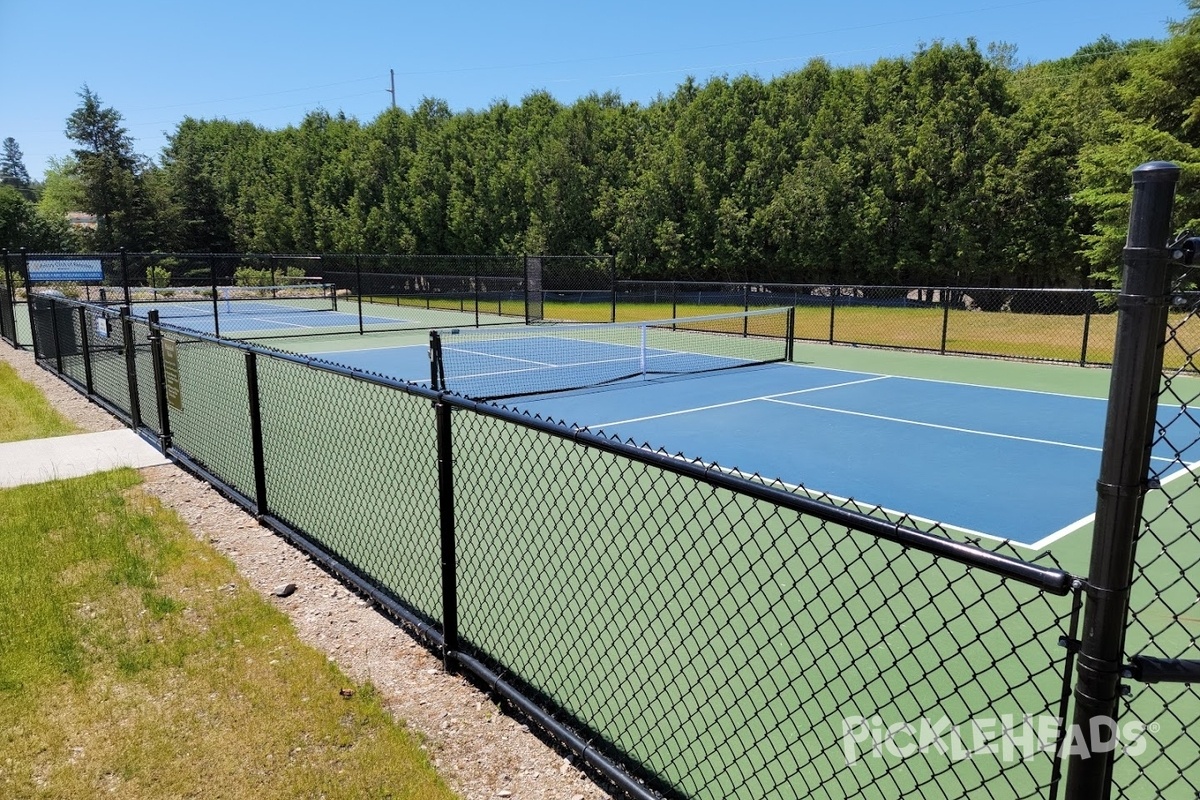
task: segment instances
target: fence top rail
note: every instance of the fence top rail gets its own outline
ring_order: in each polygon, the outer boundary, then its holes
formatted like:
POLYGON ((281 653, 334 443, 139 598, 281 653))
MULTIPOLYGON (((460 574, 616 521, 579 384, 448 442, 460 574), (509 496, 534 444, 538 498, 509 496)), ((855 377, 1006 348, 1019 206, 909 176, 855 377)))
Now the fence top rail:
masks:
POLYGON ((762 500, 830 523, 839 525, 1030 585, 1042 591, 1061 596, 1068 595, 1079 579, 1062 569, 1047 567, 950 539, 816 499, 792 493, 781 488, 741 477, 698 462, 641 447, 589 431, 572 428, 539 417, 447 392, 439 400, 453 406, 536 430, 589 447, 617 454, 629 459, 762 500))

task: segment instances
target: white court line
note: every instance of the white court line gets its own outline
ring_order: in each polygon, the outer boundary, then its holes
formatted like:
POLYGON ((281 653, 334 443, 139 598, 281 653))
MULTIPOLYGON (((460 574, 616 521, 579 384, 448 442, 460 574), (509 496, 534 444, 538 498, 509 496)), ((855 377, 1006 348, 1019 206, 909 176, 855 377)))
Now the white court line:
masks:
MULTIPOLYGON (((574 367, 622 363, 637 363, 639 358, 630 356, 598 360, 596 359, 560 363, 542 362, 514 357, 507 357, 485 352, 469 350, 462 348, 446 348, 456 352, 489 358, 503 359, 536 365, 523 369, 511 369, 473 373, 453 376, 454 381, 512 375, 522 373, 538 372, 550 369, 568 369, 574 367)), ((653 355, 649 357, 660 357, 677 356, 681 353, 667 352, 653 355)))
MULTIPOLYGON (((1097 397, 1090 395, 1071 394, 1060 392, 965 382, 894 374, 868 373, 858 370, 818 366, 814 364, 798 363, 791 363, 786 366, 807 370, 814 370, 866 375, 878 375, 906 380, 992 390, 1059 397, 1073 399, 1098 401, 1107 403, 1108 397, 1097 397)), ((1173 408, 1177 409, 1181 406, 1170 403, 1158 403, 1158 407, 1173 408)))
POLYGON ((399 345, 383 345, 376 347, 367 347, 341 350, 337 350, 309 353, 307 355, 317 356, 343 354, 351 354, 361 352, 366 352, 386 350, 393 350, 414 349, 419 348, 423 350, 428 350, 428 345, 423 343, 421 344, 399 345))
MULTIPOLYGON (((1040 550, 1076 531, 1094 522, 1095 516, 1094 512, 1071 524, 1029 545, 1021 545, 1034 549, 1040 550)), ((1200 462, 1190 462, 1161 480, 1159 486, 1164 486, 1182 476, 1193 474, 1196 467, 1200 466, 1200 462)), ((1157 460, 1169 460, 1161 458, 1157 460)))
MULTIPOLYGON (((865 418, 961 433, 1039 444, 1096 452, 1102 452, 1102 447, 1075 444, 1066 442, 999 433, 975 429, 944 425, 907 419, 810 404, 793 402, 772 397, 764 400, 785 405, 865 418)), ((1153 459, 1169 463, 1175 460, 1162 457, 1155 457, 1153 459)))
POLYGON ((861 380, 821 386, 757 397, 748 398, 700 407, 696 407, 641 417, 595 424, 587 427, 597 429, 607 426, 619 425, 692 413, 733 406, 782 397, 840 388, 853 385, 875 382, 890 377, 881 375, 867 378, 861 380))
MULTIPOLYGON (((472 350, 465 348, 443 346, 443 351, 447 351, 471 355, 474 356, 535 365, 542 367, 557 367, 561 365, 551 362, 545 362, 536 360, 510 356, 505 356, 497 354, 472 350)), ((506 372, 494 372, 490 373, 479 373, 479 375, 484 375, 507 374, 506 372)))
POLYGON ((257 321, 272 324, 285 325, 291 327, 306 329, 315 329, 323 326, 313 326, 295 323, 291 323, 285 322, 276 318, 262 318, 254 316, 229 315, 226 317, 227 321, 230 317, 239 320, 257 321))

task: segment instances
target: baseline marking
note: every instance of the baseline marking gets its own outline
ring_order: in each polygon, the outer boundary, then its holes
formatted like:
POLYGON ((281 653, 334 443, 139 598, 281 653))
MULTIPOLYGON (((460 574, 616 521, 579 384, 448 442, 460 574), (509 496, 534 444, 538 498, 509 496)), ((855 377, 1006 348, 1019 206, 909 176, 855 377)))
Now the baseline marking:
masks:
MULTIPOLYGON (((1029 545, 1021 545, 1037 550, 1042 549, 1076 531, 1094 522, 1095 516, 1094 512, 1071 524, 1029 545)), ((1159 481, 1161 487, 1185 475, 1193 475, 1196 467, 1200 465, 1200 461, 1184 464, 1177 470, 1159 481)))

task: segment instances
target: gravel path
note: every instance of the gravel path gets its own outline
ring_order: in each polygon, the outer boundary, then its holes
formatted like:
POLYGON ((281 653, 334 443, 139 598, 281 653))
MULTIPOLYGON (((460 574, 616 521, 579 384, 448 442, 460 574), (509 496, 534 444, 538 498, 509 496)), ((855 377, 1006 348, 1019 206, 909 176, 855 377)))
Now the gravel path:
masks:
MULTIPOLYGON (((597 800, 610 797, 560 755, 535 736, 521 723, 501 713, 489 697, 460 678, 445 674, 438 659, 395 624, 206 484, 173 465, 142 469, 146 491, 174 509, 196 534, 233 561, 251 586, 289 615, 302 641, 322 651, 356 682, 372 681, 392 714, 421 736, 435 766, 452 787, 467 800, 508 797, 518 800, 597 800), (298 588, 287 598, 276 597, 273 590, 290 582, 298 588)), ((31 354, 0 344, 0 358, 40 389, 60 413, 86 432, 122 428, 121 423, 35 363, 31 354)))

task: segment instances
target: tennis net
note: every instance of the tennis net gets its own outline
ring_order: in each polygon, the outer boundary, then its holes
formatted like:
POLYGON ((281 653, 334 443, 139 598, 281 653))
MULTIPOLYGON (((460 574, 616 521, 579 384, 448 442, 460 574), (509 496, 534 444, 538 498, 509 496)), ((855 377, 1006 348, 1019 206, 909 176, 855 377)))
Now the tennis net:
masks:
POLYGON ((591 324, 541 324, 523 328, 449 329, 430 331, 430 352, 433 385, 479 400, 493 400, 595 387, 631 379, 710 372, 791 359, 794 325, 794 309, 787 307, 644 322, 591 324))
POLYGON ((164 288, 134 287, 130 290, 130 312, 137 316, 146 316, 152 310, 157 310, 161 318, 196 317, 233 314, 250 315, 276 315, 303 312, 336 310, 336 290, 331 283, 298 283, 276 286, 218 286, 214 297, 213 289, 195 287, 164 288))

